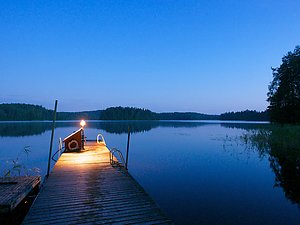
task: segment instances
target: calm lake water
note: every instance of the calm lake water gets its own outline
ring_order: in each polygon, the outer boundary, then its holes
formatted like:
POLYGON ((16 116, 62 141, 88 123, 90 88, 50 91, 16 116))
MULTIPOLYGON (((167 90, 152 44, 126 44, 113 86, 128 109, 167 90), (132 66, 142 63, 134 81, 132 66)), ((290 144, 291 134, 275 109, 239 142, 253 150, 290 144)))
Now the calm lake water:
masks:
MULTIPOLYGON (((95 139, 98 133, 103 134, 109 148, 116 147, 125 153, 127 138, 127 126, 131 127, 132 132, 129 157, 129 171, 133 176, 155 200, 164 211, 178 224, 279 224, 300 224, 300 128, 295 126, 276 126, 268 124, 211 122, 207 121, 190 122, 186 121, 166 122, 109 122, 89 121, 85 130, 85 134, 88 139, 95 139)), ((51 122, 0 122, 0 171, 1 175, 35 174, 46 175, 51 129, 51 122)), ((63 138, 79 128, 79 122, 58 122, 56 126, 53 152, 57 150, 59 137, 63 138)))

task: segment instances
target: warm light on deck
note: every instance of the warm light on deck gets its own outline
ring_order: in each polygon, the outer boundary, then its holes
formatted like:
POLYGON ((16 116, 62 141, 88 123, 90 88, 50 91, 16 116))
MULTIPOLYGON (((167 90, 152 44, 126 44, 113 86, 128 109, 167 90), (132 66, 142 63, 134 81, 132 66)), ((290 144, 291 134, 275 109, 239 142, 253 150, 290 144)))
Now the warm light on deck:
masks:
POLYGON ((95 141, 94 143, 89 143, 86 147, 85 151, 79 152, 71 152, 62 154, 62 155, 59 159, 59 160, 56 164, 56 166, 61 166, 65 168, 69 166, 74 167, 74 165, 77 165, 83 168, 83 167, 87 167, 95 165, 95 163, 109 163, 110 161, 109 155, 109 151, 106 146, 102 145, 98 145, 95 141))
POLYGON ((86 164, 95 162, 95 156, 93 155, 82 155, 84 154, 80 155, 79 157, 75 157, 71 160, 74 162, 78 164, 86 164))
POLYGON ((80 125, 82 128, 86 125, 86 124, 85 120, 81 120, 80 125))

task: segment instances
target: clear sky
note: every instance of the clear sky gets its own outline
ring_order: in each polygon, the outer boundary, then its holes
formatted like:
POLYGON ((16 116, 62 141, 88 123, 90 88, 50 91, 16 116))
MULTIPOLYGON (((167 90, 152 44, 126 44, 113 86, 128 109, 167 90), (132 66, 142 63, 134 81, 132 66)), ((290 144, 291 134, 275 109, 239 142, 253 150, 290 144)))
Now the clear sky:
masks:
POLYGON ((52 1, 1 0, 0 5, 0 83, 1 97, 0 102, 21 102, 42 105, 48 108, 53 108, 55 98, 59 100, 59 111, 75 111, 101 109, 112 106, 132 106, 146 108, 156 112, 179 111, 193 111, 212 114, 249 109, 263 110, 267 107, 266 96, 269 84, 272 79, 271 67, 278 67, 284 54, 293 50, 300 42, 300 0, 294 0, 213 1, 189 0, 143 0, 114 1, 62 0, 52 1))

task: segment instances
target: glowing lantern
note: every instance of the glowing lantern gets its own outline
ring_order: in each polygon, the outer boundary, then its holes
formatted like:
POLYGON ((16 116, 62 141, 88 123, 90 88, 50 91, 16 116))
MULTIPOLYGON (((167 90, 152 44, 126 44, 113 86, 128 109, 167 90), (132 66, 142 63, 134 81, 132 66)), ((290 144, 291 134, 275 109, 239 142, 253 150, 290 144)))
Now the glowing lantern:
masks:
POLYGON ((80 125, 83 129, 86 124, 85 120, 81 120, 80 125))

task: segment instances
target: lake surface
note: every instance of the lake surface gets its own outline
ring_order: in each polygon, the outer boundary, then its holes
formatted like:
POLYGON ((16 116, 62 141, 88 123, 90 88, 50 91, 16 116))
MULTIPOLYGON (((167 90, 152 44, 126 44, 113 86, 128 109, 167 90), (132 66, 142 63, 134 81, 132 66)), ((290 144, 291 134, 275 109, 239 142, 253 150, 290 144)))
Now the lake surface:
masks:
MULTIPOLYGON (((128 125, 132 131, 129 158, 129 171, 133 176, 155 200, 164 211, 178 224, 283 224, 300 224, 300 128, 296 126, 276 126, 268 124, 254 123, 241 123, 210 121, 191 121, 119 122, 89 121, 85 130, 85 134, 88 139, 95 139, 98 133, 103 134, 109 148, 116 147, 125 155, 128 125)), ((51 131, 51 122, 0 122, 0 175, 36 174, 45 175, 47 170, 47 163, 51 131)), ((79 128, 79 122, 57 122, 55 132, 53 152, 57 151, 59 137, 63 138, 79 128)))

